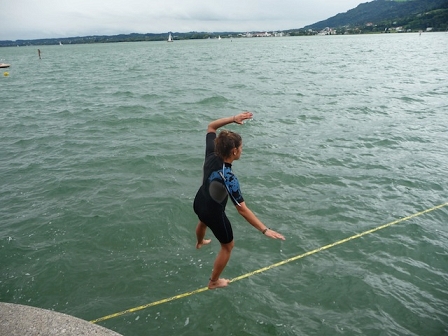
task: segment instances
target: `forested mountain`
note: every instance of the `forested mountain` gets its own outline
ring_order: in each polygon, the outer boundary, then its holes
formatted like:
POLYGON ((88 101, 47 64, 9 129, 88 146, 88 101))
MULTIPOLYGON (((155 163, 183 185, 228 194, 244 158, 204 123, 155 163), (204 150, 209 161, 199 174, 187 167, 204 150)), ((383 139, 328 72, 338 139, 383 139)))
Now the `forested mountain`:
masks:
POLYGON ((448 27, 448 0, 376 0, 369 2, 360 4, 355 8, 343 13, 338 14, 328 19, 307 26, 302 29, 320 30, 328 27, 333 28, 337 28, 349 26, 354 27, 361 27, 370 24, 390 26, 394 22, 412 30, 423 30, 431 26, 435 30, 440 30, 445 31, 448 27))

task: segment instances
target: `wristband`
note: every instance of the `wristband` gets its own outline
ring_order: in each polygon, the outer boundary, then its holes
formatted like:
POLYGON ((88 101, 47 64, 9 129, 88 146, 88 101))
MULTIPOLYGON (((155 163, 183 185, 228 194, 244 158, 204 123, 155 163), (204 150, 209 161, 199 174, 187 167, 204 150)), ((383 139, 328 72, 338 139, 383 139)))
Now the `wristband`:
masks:
POLYGON ((262 233, 263 234, 267 233, 265 232, 270 228, 267 228, 263 230, 262 233))

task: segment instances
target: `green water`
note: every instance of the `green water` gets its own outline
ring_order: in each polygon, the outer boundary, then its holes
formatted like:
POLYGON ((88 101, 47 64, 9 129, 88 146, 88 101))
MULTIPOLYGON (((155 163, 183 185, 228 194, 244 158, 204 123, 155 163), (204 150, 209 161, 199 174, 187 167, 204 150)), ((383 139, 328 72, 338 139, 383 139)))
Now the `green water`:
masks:
MULTIPOLYGON (((228 126, 243 135, 244 155, 234 166, 247 204, 265 224, 286 235, 286 242, 269 240, 246 223, 229 204, 227 213, 234 227, 235 247, 223 277, 234 278, 432 207, 447 202, 448 96, 448 33, 394 35, 237 39, 41 47, 42 59, 38 59, 36 47, 0 48, 0 61, 12 64, 7 77, 0 73, 0 301, 41 307, 91 320, 205 287, 219 246, 217 242, 196 251, 194 231, 197 221, 191 204, 201 181, 206 126, 211 120, 250 109, 255 118, 242 126, 228 126)), ((125 335, 443 335, 448 334, 448 207, 443 207, 387 228, 241 280, 222 290, 210 290, 113 318, 98 323, 125 335)))

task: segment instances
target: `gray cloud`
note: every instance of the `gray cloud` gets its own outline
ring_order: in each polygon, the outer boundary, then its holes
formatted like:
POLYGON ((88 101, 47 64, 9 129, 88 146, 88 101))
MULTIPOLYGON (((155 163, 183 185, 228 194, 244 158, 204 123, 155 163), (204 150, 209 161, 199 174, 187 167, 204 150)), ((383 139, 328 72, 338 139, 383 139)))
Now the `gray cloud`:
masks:
POLYGON ((358 0, 277 0, 215 1, 193 0, 108 0, 3 0, 0 15, 0 40, 6 40, 65 37, 92 35, 108 35, 124 33, 148 33, 202 31, 242 31, 265 30, 282 30, 302 27, 346 11, 363 2, 358 0))

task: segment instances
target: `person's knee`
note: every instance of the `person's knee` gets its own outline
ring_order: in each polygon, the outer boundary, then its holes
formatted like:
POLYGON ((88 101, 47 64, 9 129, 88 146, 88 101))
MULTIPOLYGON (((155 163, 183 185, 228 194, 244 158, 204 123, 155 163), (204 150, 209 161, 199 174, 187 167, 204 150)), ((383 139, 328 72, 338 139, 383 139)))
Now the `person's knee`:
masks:
POLYGON ((206 224, 201 221, 199 221, 197 226, 196 229, 197 230, 205 230, 207 228, 206 224))
POLYGON ((233 250, 234 245, 234 241, 233 240, 229 243, 225 244, 221 244, 222 249, 227 250, 225 251, 231 252, 232 248, 233 250))

